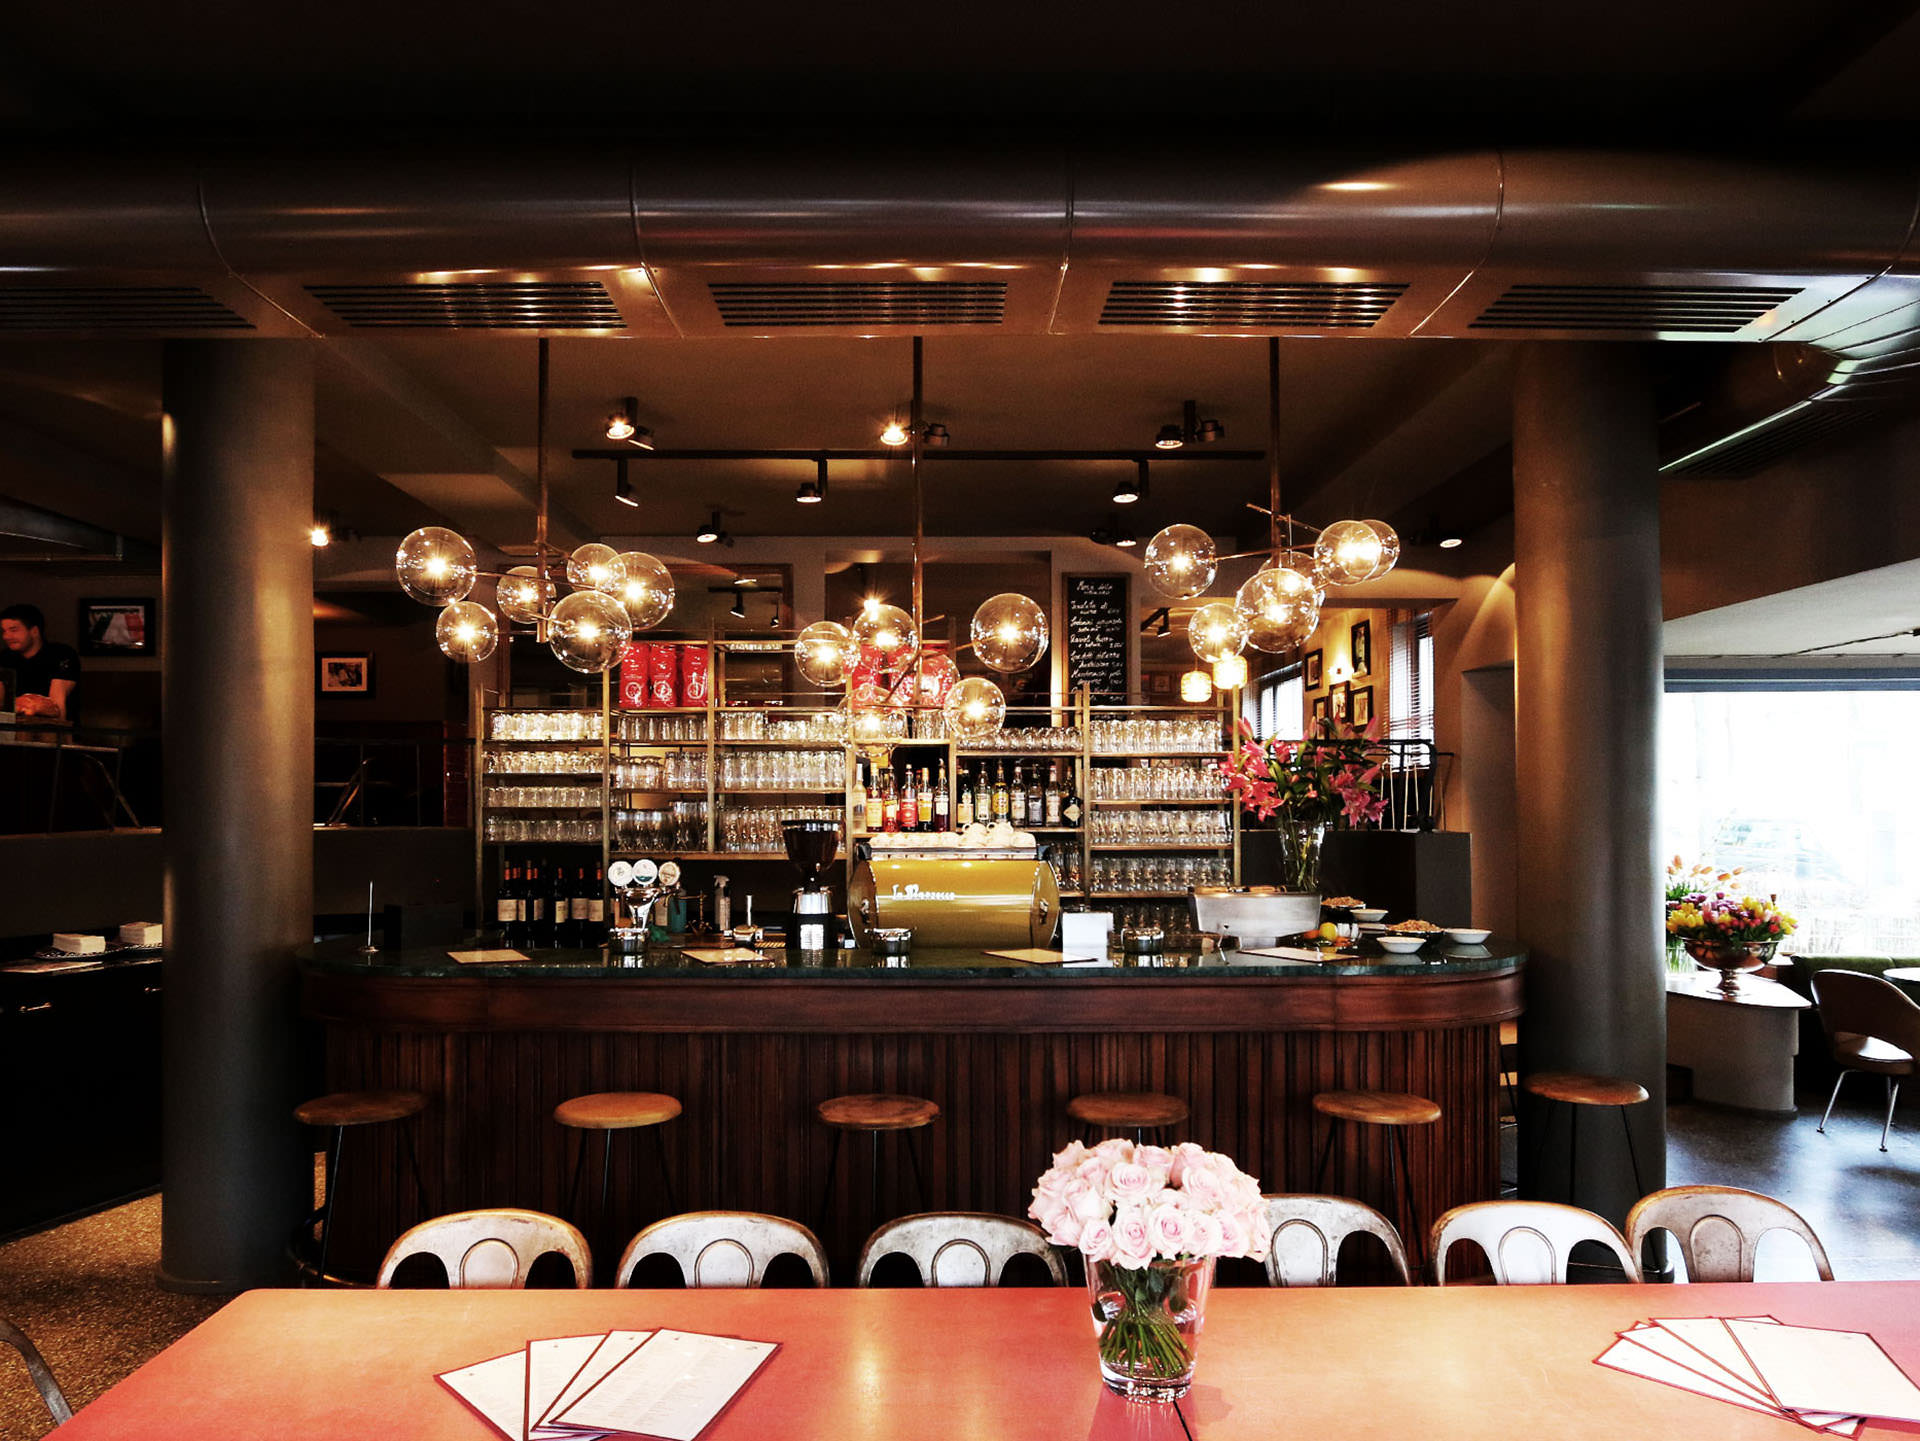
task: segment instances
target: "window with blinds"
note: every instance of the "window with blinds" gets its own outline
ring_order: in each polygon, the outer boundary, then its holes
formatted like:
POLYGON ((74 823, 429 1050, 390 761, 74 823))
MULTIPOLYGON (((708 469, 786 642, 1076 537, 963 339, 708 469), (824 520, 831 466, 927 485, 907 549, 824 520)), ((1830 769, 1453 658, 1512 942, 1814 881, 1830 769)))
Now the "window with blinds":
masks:
POLYGON ((1252 706, 1247 713, 1259 738, 1263 740, 1281 739, 1298 740, 1304 737, 1305 709, 1305 693, 1301 666, 1294 664, 1261 676, 1254 689, 1252 706))
POLYGON ((1431 612, 1396 617, 1390 632, 1388 737, 1392 739, 1432 740, 1434 732, 1433 707, 1434 686, 1431 612))

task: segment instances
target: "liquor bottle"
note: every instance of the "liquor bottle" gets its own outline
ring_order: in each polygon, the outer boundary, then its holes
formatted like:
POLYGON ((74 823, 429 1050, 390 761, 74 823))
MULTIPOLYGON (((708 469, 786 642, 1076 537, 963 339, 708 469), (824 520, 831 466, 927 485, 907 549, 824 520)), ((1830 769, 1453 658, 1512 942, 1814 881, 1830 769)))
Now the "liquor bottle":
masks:
POLYGON ((916 830, 925 833, 932 832, 935 828, 934 817, 934 798, 927 767, 920 767, 918 773, 918 780, 916 789, 917 805, 917 821, 916 830))
POLYGON ((558 947, 571 947, 577 944, 572 917, 572 888, 568 882, 567 869, 557 863, 553 868, 553 880, 549 892, 549 910, 554 932, 554 945, 558 947))
POLYGON ((512 948, 518 945, 520 920, 517 893, 518 876, 516 867, 507 865, 502 868, 501 879, 496 897, 496 920, 505 945, 512 948))
POLYGON ((849 801, 850 809, 858 825, 864 818, 866 810, 868 793, 865 777, 865 758, 856 758, 849 801))
POLYGON ((881 831, 883 827, 883 816, 884 800, 880 778, 876 775, 870 775, 865 794, 863 829, 870 834, 881 831))
POLYGON ((1004 762, 997 762, 994 768, 994 780, 991 805, 991 818, 996 824, 1007 820, 1009 815, 1009 795, 1004 762))
POLYGON ((963 829, 973 822, 973 804, 972 783, 969 771, 966 767, 960 767, 957 772, 953 811, 953 824, 956 829, 963 829))
POLYGON ((551 923, 546 908, 546 895, 539 866, 530 863, 523 871, 524 925, 525 946, 532 948, 544 948, 552 945, 551 923))
POLYGON ((1025 800, 1026 826, 1031 827, 1045 825, 1045 814, 1044 793, 1039 764, 1037 761, 1029 771, 1028 784, 1025 800))
POLYGON ((882 830, 886 833, 896 833, 899 829, 899 798, 896 791, 893 771, 890 769, 884 773, 884 788, 882 802, 882 830))
POLYGON ((902 832, 912 832, 919 830, 919 797, 915 787, 912 767, 905 767, 899 813, 898 829, 902 832))
POLYGON ((951 802, 947 782, 944 760, 938 763, 934 794, 934 808, 933 829, 938 832, 944 832, 951 829, 951 802))
POLYGON ((1061 806, 1061 823, 1068 826, 1080 827, 1082 822, 1083 806, 1077 791, 1074 767, 1069 763, 1062 787, 1061 806))

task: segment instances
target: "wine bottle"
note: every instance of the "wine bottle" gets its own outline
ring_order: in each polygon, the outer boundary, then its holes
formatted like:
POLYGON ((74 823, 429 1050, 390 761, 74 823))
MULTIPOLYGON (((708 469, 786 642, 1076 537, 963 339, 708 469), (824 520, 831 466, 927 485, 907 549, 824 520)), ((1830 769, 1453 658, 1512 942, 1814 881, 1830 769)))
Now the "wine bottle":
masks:
POLYGON ((900 804, 898 829, 902 832, 913 832, 919 829, 919 802, 914 783, 913 769, 907 766, 904 770, 904 778, 900 804))
POLYGON ((865 795, 865 807, 863 821, 863 827, 869 834, 881 831, 883 827, 884 796, 880 779, 877 775, 870 775, 865 795))
POLYGON ((1044 790, 1043 803, 1044 824, 1051 826, 1058 826, 1062 825, 1062 798, 1059 780, 1059 762, 1050 764, 1044 790))
POLYGON ((849 801, 849 807, 858 824, 863 821, 866 813, 868 791, 865 779, 865 758, 856 758, 849 801))
POLYGON ((576 945, 572 913, 572 889, 569 885, 566 866, 556 864, 553 868, 553 880, 549 890, 549 912, 552 918, 555 946, 564 948, 576 945))
POLYGON ((938 764, 934 793, 934 808, 933 829, 937 832, 945 832, 951 828, 951 805, 944 762, 942 759, 938 764))
POLYGON ((551 945, 551 929, 546 910, 546 897, 539 866, 530 863, 523 871, 525 946, 532 948, 543 948, 551 945))

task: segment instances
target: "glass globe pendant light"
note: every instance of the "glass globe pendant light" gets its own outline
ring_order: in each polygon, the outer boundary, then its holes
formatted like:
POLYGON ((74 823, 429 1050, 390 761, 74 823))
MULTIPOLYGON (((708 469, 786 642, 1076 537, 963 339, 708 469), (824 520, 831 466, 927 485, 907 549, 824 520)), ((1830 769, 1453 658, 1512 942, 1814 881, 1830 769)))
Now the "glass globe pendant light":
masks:
POLYGON ((1312 634, 1319 621, 1319 602, 1310 582, 1303 586, 1300 570, 1275 567, 1259 571, 1237 591, 1234 606, 1247 625, 1247 641, 1254 649, 1268 653, 1280 653, 1295 647, 1312 634))
POLYGON ((1210 664, 1228 656, 1238 655, 1247 642, 1247 623, 1232 602, 1216 601, 1197 608, 1190 621, 1188 633, 1191 647, 1199 659, 1210 664))
POLYGON ((997 683, 983 677, 971 677, 958 682, 948 694, 943 709, 950 734, 959 741, 978 741, 991 736, 1000 729, 1006 714, 1005 694, 997 683))
POLYGON ((870 599, 852 623, 851 632, 863 648, 872 648, 884 669, 893 670, 902 666, 917 654, 920 643, 911 616, 900 607, 870 599))
POLYGON ((948 695, 960 679, 958 667, 952 656, 944 652, 923 652, 918 661, 917 680, 913 703, 916 709, 941 709, 948 695))
POLYGON ((546 615, 556 597, 556 587, 552 581, 541 581, 535 567, 522 565, 511 568, 497 583, 496 600, 499 610, 509 621, 529 625, 535 624, 546 615))
POLYGON ((1244 655, 1234 655, 1221 658, 1213 663, 1211 681, 1216 689, 1226 691, 1234 690, 1245 684, 1249 673, 1248 663, 1244 655))
POLYGON ((442 609, 436 623, 436 637, 441 650, 451 660, 468 664, 484 661, 495 651, 499 636, 499 625, 494 613, 481 604, 464 600, 450 603, 442 609))
POLYGON ((599 543, 587 543, 576 548, 568 558, 566 576, 569 583, 578 589, 617 594, 625 574, 620 555, 612 547, 599 543))
POLYGON ((835 688, 846 683, 858 658, 858 645, 848 627, 832 621, 821 621, 807 625, 796 638, 794 654, 797 667, 806 680, 823 689, 835 688))
POLYGON ((1004 673, 1014 673, 1028 669, 1037 662, 1047 649, 1049 634, 1045 613, 1036 602, 1019 593, 1002 593, 982 602, 973 616, 970 631, 975 656, 991 669, 1004 673))
POLYGON ((1176 598, 1190 598, 1200 595, 1212 584, 1217 572, 1217 552, 1211 537, 1198 527, 1175 523, 1159 531, 1149 542, 1143 554, 1144 567, 1150 583, 1161 594, 1176 598))
POLYGON ((618 663, 631 636, 631 625, 624 606, 613 597, 596 590, 578 590, 556 603, 549 621, 550 646, 556 658, 571 669, 589 674, 606 672, 618 663))
POLYGON ((1196 703, 1208 701, 1213 695, 1213 685, 1211 677, 1206 670, 1197 668, 1182 674, 1180 682, 1180 695, 1183 702, 1196 703))
POLYGON ((404 538, 396 551, 395 568, 398 581, 405 592, 415 600, 431 605, 443 605, 465 599, 474 585, 478 568, 473 546, 456 532, 442 527, 430 526, 417 529, 404 538))
POLYGON ((1316 563, 1329 584, 1352 585, 1387 574, 1397 561, 1400 549, 1398 534, 1383 522, 1358 520, 1344 520, 1333 523, 1320 533, 1314 547, 1316 563))
POLYGON ((620 580, 611 592, 620 600, 635 631, 650 629, 670 614, 675 602, 675 589, 671 574, 667 567, 653 555, 642 552, 626 552, 615 556, 620 569, 620 580))

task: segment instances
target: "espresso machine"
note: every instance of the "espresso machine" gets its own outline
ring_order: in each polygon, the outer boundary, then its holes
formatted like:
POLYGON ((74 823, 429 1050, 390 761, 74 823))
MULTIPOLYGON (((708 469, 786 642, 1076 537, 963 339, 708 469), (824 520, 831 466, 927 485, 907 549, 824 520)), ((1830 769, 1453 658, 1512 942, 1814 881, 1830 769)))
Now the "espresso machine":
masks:
POLYGON ((819 955, 838 949, 838 929, 833 896, 822 880, 822 874, 834 859, 838 848, 839 823, 827 820, 786 820, 782 827, 787 856, 801 873, 802 885, 793 894, 792 918, 786 932, 786 948, 790 958, 819 955))

